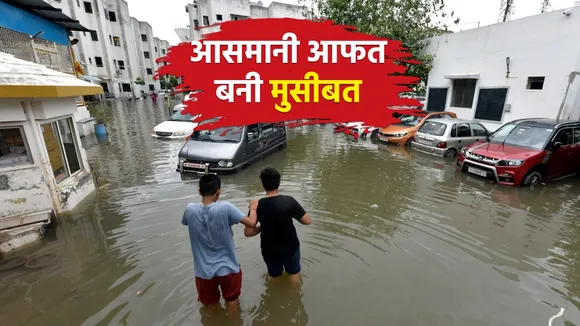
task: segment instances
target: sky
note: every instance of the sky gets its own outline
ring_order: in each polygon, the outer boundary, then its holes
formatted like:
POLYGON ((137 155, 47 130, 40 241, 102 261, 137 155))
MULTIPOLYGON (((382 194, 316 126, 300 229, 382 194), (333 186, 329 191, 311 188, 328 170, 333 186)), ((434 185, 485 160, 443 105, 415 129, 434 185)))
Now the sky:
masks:
MULTIPOLYGON (((128 2, 130 15, 142 21, 147 21, 152 25, 154 34, 157 37, 169 41, 171 45, 175 45, 180 41, 174 31, 175 27, 185 27, 188 23, 188 15, 185 10, 186 5, 194 0, 125 0, 128 2)), ((454 32, 478 27, 478 21, 481 26, 497 23, 500 10, 500 4, 501 0, 445 0, 447 11, 455 11, 455 17, 460 17, 460 24, 451 28, 454 32)), ((528 16, 535 15, 540 13, 542 0, 514 0, 514 13, 511 18, 512 20, 528 16)), ((551 0, 552 4, 550 10, 558 10, 574 6, 575 0, 551 0)), ((299 0, 276 0, 279 2, 297 4, 299 0)), ((266 0, 261 0, 266 7, 272 1, 266 0)))

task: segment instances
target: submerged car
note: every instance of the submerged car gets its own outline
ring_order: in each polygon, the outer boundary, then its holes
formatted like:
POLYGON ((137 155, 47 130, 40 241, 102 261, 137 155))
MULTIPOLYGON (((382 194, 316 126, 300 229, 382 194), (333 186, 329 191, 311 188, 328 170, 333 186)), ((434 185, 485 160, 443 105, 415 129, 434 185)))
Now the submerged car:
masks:
POLYGON ((423 124, 426 121, 431 119, 446 118, 456 118, 456 114, 452 112, 433 112, 427 114, 423 117, 416 115, 404 115, 399 118, 401 122, 387 127, 380 130, 378 135, 378 139, 383 142, 397 144, 403 146, 410 146, 416 132, 423 124))
POLYGON ((170 120, 162 122, 162 123, 154 127, 152 131, 152 136, 157 138, 174 139, 178 139, 185 138, 192 134, 194 129, 198 124, 191 121, 198 116, 192 116, 188 114, 183 114, 179 111, 174 113, 173 114, 170 120))
MULTIPOLYGON (((180 150, 177 171, 182 172, 204 173, 215 172, 230 172, 235 171, 258 160, 266 155, 273 153, 277 149, 286 146, 286 127, 274 124, 261 123, 238 127, 225 127, 212 130, 196 130, 180 150)), ((216 120, 215 118, 200 122, 200 126, 216 120)))
POLYGON ((481 141, 485 141, 489 134, 488 130, 480 123, 476 121, 465 120, 444 118, 426 120, 415 134, 411 147, 415 150, 425 153, 442 157, 455 157, 463 147, 481 141))
POLYGON ((521 186, 533 186, 545 181, 577 174, 580 170, 580 121, 543 119, 522 119, 509 122, 490 135, 488 140, 464 148, 459 155, 457 163, 460 170, 504 185, 521 186))

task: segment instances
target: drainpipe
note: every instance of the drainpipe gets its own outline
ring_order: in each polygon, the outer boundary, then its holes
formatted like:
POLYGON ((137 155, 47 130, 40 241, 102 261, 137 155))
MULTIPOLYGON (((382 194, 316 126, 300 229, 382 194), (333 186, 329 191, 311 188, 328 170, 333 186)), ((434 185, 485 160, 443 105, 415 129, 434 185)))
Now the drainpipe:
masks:
MULTIPOLYGON (((51 182, 54 178, 52 171, 46 168, 51 166, 48 158, 46 150, 43 150, 42 145, 40 145, 39 151, 40 165, 42 171, 45 179, 50 191, 50 195, 56 212, 60 212, 61 208, 55 184, 51 182)), ((36 124, 36 122, 33 114, 31 102, 27 101, 23 101, 22 106, 26 114, 27 120, 31 127, 33 133, 33 137, 40 142, 39 144, 43 144, 43 137, 39 130, 40 126, 36 124)))

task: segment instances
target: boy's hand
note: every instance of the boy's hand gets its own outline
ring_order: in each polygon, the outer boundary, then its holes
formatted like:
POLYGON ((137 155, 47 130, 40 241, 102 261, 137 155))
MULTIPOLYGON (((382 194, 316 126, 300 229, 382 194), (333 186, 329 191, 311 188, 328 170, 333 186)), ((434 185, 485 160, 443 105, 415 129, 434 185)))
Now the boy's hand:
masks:
POLYGON ((255 210, 257 209, 259 200, 257 199, 252 199, 249 204, 249 209, 251 210, 255 210))

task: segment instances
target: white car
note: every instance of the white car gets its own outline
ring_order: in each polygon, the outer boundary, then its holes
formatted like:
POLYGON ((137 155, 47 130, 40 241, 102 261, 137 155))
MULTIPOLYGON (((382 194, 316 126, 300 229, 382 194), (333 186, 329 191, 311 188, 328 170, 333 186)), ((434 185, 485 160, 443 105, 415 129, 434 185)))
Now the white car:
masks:
POLYGON ((157 94, 158 96, 163 97, 167 96, 168 94, 168 92, 164 90, 160 90, 157 94))
POLYGON ((152 136, 157 138, 170 139, 183 139, 189 136, 193 133, 193 129, 199 124, 191 121, 198 116, 192 116, 188 114, 184 114, 180 111, 174 113, 170 120, 165 121, 153 128, 152 132, 152 136))

